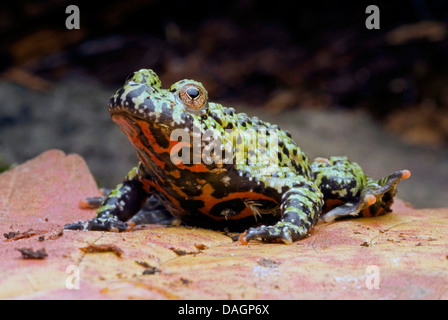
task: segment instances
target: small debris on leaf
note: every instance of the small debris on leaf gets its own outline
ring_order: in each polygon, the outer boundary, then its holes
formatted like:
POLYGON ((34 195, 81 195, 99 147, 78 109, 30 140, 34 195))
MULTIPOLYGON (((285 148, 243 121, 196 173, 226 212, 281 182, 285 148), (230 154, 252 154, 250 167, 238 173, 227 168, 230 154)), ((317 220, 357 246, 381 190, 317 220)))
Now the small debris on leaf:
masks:
POLYGON ((48 255, 45 250, 45 248, 35 251, 31 248, 17 248, 17 250, 21 252, 23 260, 24 259, 43 259, 47 257, 48 255))
POLYGON ((202 244, 194 244, 195 247, 199 250, 204 250, 208 248, 206 245, 202 244))
POLYGON ((64 232, 64 229, 60 229, 55 231, 47 237, 49 238, 47 239, 54 240, 62 236, 63 236, 64 232))
POLYGON ((24 232, 13 232, 5 233, 3 234, 6 239, 15 241, 21 239, 29 238, 36 235, 39 235, 45 232, 41 231, 35 231, 32 229, 30 229, 24 232))
POLYGON ((123 253, 123 250, 116 246, 112 244, 102 244, 100 245, 92 244, 88 246, 80 248, 79 249, 85 253, 98 253, 111 252, 118 256, 119 257, 121 257, 123 253))
POLYGON ((20 232, 8 232, 10 233, 5 233, 3 234, 6 239, 8 239, 8 240, 13 238, 20 234, 20 232))
POLYGON ((151 267, 147 262, 139 260, 134 261, 141 266, 145 268, 149 268, 151 267))
POLYGON ((167 247, 175 253, 180 256, 185 255, 188 253, 184 250, 176 248, 169 246, 171 247, 167 247))
POLYGON ((145 269, 142 274, 145 275, 149 275, 161 272, 160 268, 154 267, 150 265, 146 262, 144 261, 136 260, 135 262, 145 268, 145 269))
POLYGON ((145 269, 142 274, 145 275, 151 275, 156 273, 160 273, 162 271, 156 267, 151 267, 146 269, 145 269))
POLYGON ((261 267, 274 268, 276 267, 282 263, 282 261, 277 261, 265 258, 263 258, 257 261, 258 265, 263 266, 261 267))

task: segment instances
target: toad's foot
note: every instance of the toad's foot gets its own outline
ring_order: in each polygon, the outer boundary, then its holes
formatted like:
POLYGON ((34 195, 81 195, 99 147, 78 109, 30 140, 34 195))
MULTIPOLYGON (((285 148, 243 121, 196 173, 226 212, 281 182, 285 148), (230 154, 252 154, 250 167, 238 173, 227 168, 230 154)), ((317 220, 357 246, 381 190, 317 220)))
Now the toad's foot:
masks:
POLYGON ((380 180, 376 180, 369 178, 367 185, 362 190, 358 201, 346 203, 331 210, 322 216, 321 218, 328 222, 341 218, 348 217, 362 217, 379 216, 391 211, 390 207, 393 203, 393 199, 397 191, 397 186, 400 181, 409 178, 412 173, 408 170, 400 170, 380 180))
POLYGON ((101 231, 122 232, 127 230, 131 227, 125 222, 121 221, 117 219, 109 220, 105 220, 98 218, 94 218, 87 221, 81 221, 70 224, 66 224, 63 229, 73 230, 96 231, 101 231))
POLYGON ((292 244, 294 241, 299 240, 307 236, 308 232, 307 228, 295 225, 291 223, 287 222, 280 222, 273 226, 267 226, 263 225, 258 227, 248 229, 242 238, 242 242, 246 243, 251 240, 257 239, 261 239, 266 242, 272 242, 280 240, 286 244, 292 244))

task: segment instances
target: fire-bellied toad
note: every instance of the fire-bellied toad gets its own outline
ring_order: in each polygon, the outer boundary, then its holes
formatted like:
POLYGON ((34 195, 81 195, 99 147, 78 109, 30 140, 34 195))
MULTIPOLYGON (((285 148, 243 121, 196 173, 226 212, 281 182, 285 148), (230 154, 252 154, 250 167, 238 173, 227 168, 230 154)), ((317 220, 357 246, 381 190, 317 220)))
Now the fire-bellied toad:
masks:
POLYGON ((148 213, 167 211, 186 224, 213 228, 248 229, 242 237, 243 243, 256 238, 268 241, 280 240, 288 244, 307 236, 320 217, 327 221, 348 216, 377 216, 390 211, 398 182, 411 176, 408 170, 397 171, 382 179, 376 180, 366 176, 360 166, 344 157, 318 158, 312 164, 291 137, 290 133, 280 129, 276 126, 219 104, 208 101, 207 91, 201 83, 191 80, 183 80, 174 84, 168 89, 162 89, 160 80, 152 70, 142 69, 130 75, 124 86, 111 97, 108 108, 113 120, 127 136, 135 148, 140 162, 112 192, 106 197, 93 220, 66 225, 70 229, 123 231, 129 228, 128 222, 141 208, 143 203, 150 197, 148 213))

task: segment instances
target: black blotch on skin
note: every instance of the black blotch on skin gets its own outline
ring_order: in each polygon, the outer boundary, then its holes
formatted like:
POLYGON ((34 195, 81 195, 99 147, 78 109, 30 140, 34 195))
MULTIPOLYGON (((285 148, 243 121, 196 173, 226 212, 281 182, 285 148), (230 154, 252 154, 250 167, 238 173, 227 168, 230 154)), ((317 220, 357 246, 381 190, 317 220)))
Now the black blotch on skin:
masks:
MULTIPOLYGON (((136 105, 135 104, 133 101, 133 98, 140 97, 145 90, 145 86, 143 84, 135 89, 129 92, 126 96, 126 100, 128 103, 127 105, 128 107, 136 105)), ((124 92, 124 88, 121 88, 118 92, 118 97, 120 97, 123 93, 124 92), (123 89, 122 93, 121 91, 123 89)), ((123 105, 126 106, 126 105, 127 104, 123 105)))
POLYGON ((338 184, 338 177, 327 177, 323 176, 319 188, 323 194, 325 199, 339 199, 346 202, 350 202, 354 201, 359 196, 359 192, 356 194, 351 194, 350 190, 356 186, 356 180, 351 178, 349 183, 345 183, 345 179, 343 184, 338 184), (334 190, 338 190, 343 189, 347 190, 347 194, 342 197, 338 194, 333 194, 332 191, 334 190))
POLYGON ((280 152, 278 152, 278 159, 280 162, 281 164, 282 160, 282 153, 280 152))
POLYGON ((154 138, 157 142, 157 144, 163 148, 168 148, 169 146, 169 141, 161 130, 152 126, 149 127, 149 128, 154 138))
POLYGON ((180 204, 182 208, 186 210, 193 211, 201 208, 204 207, 204 202, 200 200, 180 200, 180 204))
POLYGON ((151 99, 145 99, 145 100, 142 104, 143 106, 147 106, 146 107, 149 112, 153 112, 155 108, 153 103, 151 99))
POLYGON ((304 174, 304 171, 302 166, 298 164, 297 163, 296 161, 292 160, 291 163, 294 168, 295 169, 297 174, 302 175, 304 174))
POLYGON ((239 117, 238 122, 241 127, 245 127, 247 123, 246 122, 244 119, 245 118, 240 118, 239 117))
POLYGON ((215 113, 211 113, 211 117, 221 126, 222 126, 222 122, 218 115, 215 113))

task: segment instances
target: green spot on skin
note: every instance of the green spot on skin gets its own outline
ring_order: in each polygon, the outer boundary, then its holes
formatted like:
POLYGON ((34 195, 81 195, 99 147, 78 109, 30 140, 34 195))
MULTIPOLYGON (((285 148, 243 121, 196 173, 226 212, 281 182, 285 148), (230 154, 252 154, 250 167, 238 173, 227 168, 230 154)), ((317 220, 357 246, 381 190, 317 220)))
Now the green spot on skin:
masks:
POLYGON ((99 208, 98 208, 97 212, 99 213, 104 212, 110 210, 108 211, 115 209, 115 206, 113 205, 108 204, 104 205, 99 208))
POLYGON ((122 195, 121 189, 123 186, 122 182, 121 184, 117 185, 117 187, 111 191, 111 192, 108 196, 108 198, 114 197, 115 198, 120 198, 122 195))
POLYGON ((340 190, 332 190, 331 193, 335 195, 340 195, 338 196, 342 198, 347 195, 347 191, 346 189, 342 189, 340 190))
MULTIPOLYGON (((126 177, 127 180, 132 180, 137 176, 138 172, 138 166, 135 167, 129 171, 126 177)), ((118 185, 120 186, 121 185, 122 187, 122 184, 118 185)), ((118 189, 118 186, 117 187, 118 189)))

